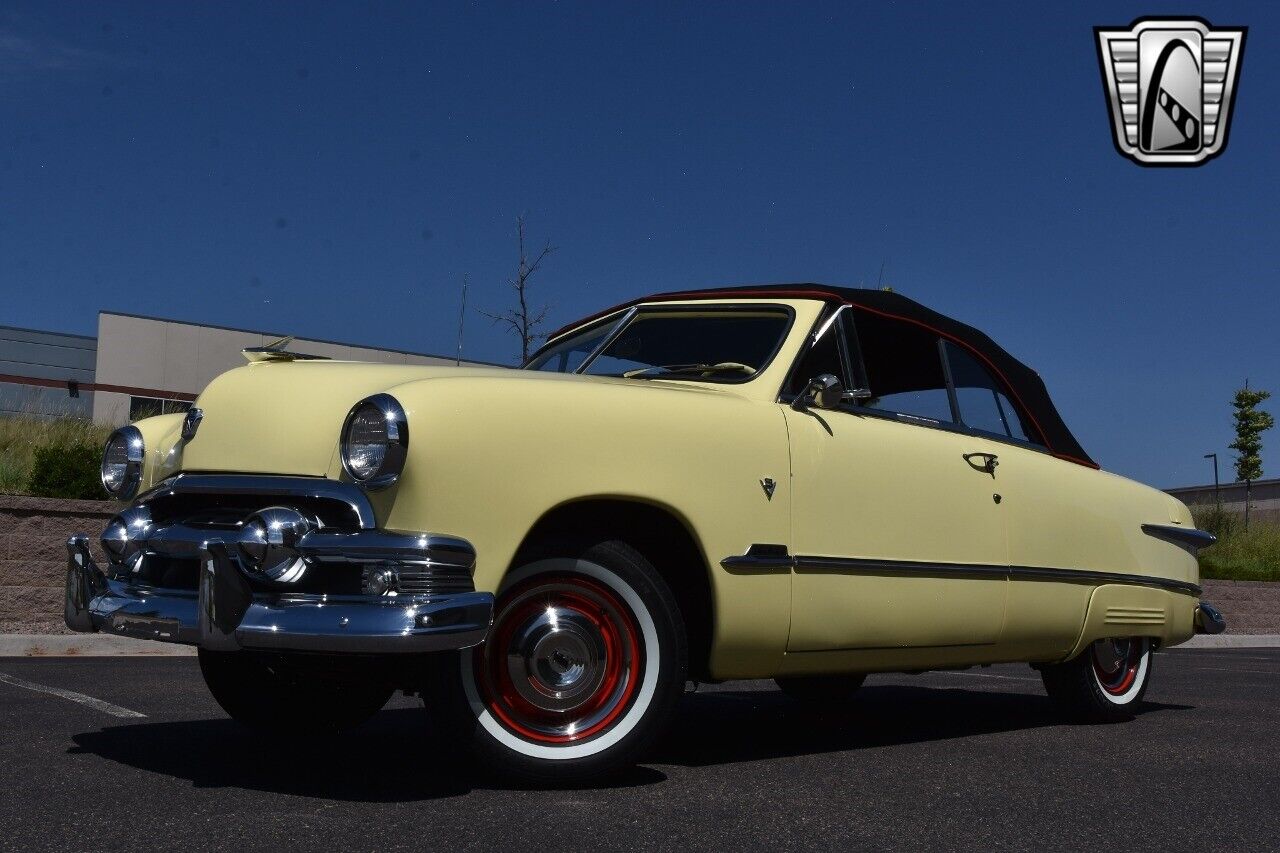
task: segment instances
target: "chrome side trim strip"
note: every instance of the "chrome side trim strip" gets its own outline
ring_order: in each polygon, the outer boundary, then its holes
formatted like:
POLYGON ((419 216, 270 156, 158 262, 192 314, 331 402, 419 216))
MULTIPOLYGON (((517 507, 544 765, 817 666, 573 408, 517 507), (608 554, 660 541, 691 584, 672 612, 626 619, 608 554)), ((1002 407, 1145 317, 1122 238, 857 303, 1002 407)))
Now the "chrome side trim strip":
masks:
POLYGON ((1210 533, 1202 530, 1171 525, 1143 524, 1141 528, 1143 532, 1150 536, 1195 550, 1201 549, 1212 545, 1217 541, 1217 537, 1210 533))
POLYGON ((734 574, 761 574, 779 572, 790 572, 795 565, 795 559, 789 555, 787 547, 783 545, 757 543, 750 546, 745 554, 726 557, 721 562, 722 567, 734 574))
POLYGON ((1155 587, 1198 596, 1202 593, 1202 588, 1197 584, 1152 576, 1091 570, 1037 567, 1010 567, 1010 577, 1034 580, 1073 582, 1094 582, 1102 584, 1117 584, 1155 587))
POLYGON ((158 497, 187 493, 210 494, 249 494, 266 496, 319 498, 336 500, 348 504, 359 519, 360 527, 366 529, 376 529, 376 519, 370 499, 356 485, 320 477, 228 474, 187 474, 183 473, 162 481, 135 501, 133 505, 144 505, 158 497))
POLYGON ((916 574, 946 576, 985 577, 1002 578, 1009 574, 1010 568, 1006 566, 971 564, 962 564, 809 556, 796 556, 795 561, 797 572, 816 573, 889 574, 916 574))
POLYGON ((759 573, 794 570, 799 573, 883 574, 888 575, 904 574, 981 579, 1015 579, 1055 582, 1081 582, 1149 586, 1199 596, 1202 592, 1201 586, 1193 583, 1151 576, 1093 570, 1041 567, 886 560, 805 555, 788 556, 783 546, 753 545, 746 554, 727 557, 720 562, 723 567, 733 573, 759 573))

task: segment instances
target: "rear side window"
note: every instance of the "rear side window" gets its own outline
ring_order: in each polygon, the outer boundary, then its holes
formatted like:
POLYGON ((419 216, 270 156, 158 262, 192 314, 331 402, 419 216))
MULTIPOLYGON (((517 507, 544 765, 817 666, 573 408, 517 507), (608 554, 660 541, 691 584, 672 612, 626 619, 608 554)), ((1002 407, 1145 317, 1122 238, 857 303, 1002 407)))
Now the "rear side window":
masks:
POLYGON ((1030 441, 1028 432, 1018 412, 989 371, 970 352, 947 340, 944 347, 956 395, 961 423, 971 428, 1024 441, 1030 441))
POLYGON ((859 402, 864 407, 944 423, 953 422, 950 398, 937 335, 915 324, 871 314, 863 311, 854 311, 854 326, 871 397, 859 402))

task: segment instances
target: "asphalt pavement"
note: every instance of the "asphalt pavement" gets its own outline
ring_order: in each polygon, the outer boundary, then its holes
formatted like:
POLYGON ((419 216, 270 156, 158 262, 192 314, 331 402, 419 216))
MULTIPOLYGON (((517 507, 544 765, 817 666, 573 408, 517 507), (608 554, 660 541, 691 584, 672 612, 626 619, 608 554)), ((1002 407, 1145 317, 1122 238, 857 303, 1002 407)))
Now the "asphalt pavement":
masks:
POLYGON ((1102 726, 1068 725, 1055 716, 1032 669, 1012 665, 950 673, 872 676, 855 700, 837 707, 812 708, 788 699, 765 681, 706 686, 685 698, 674 732, 643 765, 612 787, 568 790, 522 790, 472 780, 464 767, 442 765, 420 738, 426 718, 416 700, 398 696, 365 727, 343 740, 297 745, 264 743, 225 717, 206 692, 193 658, 0 658, 0 850, 496 849, 515 850, 802 848, 1092 850, 1268 850, 1280 843, 1280 649, 1215 649, 1159 653, 1145 708, 1132 722, 1102 726))

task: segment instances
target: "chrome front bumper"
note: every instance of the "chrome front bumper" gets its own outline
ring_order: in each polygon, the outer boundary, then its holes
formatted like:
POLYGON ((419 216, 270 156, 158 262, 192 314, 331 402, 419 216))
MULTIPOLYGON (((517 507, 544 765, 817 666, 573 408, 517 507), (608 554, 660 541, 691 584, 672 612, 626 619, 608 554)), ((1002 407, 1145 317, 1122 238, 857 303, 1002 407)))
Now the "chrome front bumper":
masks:
MULTIPOLYGON (((93 561, 85 536, 73 536, 69 541, 64 618, 69 629, 82 632, 100 631, 132 637, 193 645, 216 650, 249 649, 341 653, 418 653, 467 648, 483 642, 491 625, 494 600, 492 593, 460 592, 437 595, 329 595, 255 591, 238 563, 229 553, 227 544, 217 539, 198 543, 200 570, 197 590, 163 589, 106 575, 93 561)), ((432 563, 432 536, 405 536, 374 530, 363 530, 350 533, 315 535, 298 543, 305 556, 318 561, 349 560, 353 562, 389 561, 412 557, 415 563, 432 563)), ((441 537, 449 559, 457 560, 464 542, 441 537)))

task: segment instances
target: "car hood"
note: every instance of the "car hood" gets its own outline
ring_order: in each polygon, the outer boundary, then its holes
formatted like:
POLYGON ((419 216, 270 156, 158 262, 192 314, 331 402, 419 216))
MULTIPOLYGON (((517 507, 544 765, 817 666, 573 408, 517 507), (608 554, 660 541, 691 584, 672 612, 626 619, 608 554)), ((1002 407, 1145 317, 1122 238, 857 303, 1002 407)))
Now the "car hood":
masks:
MULTIPOLYGON (((178 448, 181 453, 168 456, 184 471, 263 473, 315 476, 337 476, 341 471, 337 453, 341 427, 348 412, 360 399, 379 392, 395 393, 396 387, 431 380, 475 382, 500 379, 510 382, 568 382, 594 384, 624 385, 643 393, 645 389, 659 387, 696 394, 722 394, 734 386, 710 386, 699 383, 578 376, 495 367, 387 365, 336 361, 256 362, 220 375, 209 385, 194 404, 204 413, 195 437, 178 448)), ((448 406, 446 394, 426 398, 448 406)), ((407 404, 410 423, 415 419, 411 404, 407 404)), ((527 405, 530 398, 522 395, 521 405, 527 405)))

